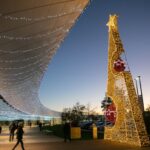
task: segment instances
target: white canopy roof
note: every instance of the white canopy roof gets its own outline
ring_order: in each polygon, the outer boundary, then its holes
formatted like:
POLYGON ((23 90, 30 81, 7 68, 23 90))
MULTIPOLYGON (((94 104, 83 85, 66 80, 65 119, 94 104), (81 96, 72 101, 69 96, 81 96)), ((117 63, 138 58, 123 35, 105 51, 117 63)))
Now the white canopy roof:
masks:
POLYGON ((47 69, 48 65, 56 51, 83 10, 86 6, 90 0, 24 0, 1 0, 0 9, 0 94, 12 105, 16 108, 25 112, 33 114, 42 114, 58 115, 58 113, 54 111, 48 109, 42 105, 39 99, 38 94, 39 87, 44 73, 47 69))

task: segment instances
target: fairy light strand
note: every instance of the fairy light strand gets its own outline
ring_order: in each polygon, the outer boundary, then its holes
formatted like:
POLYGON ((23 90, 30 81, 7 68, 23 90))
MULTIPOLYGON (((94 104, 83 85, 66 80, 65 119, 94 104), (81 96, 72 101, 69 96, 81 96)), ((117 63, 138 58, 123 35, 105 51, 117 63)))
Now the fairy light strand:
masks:
MULTIPOLYGON (((27 40, 38 39, 49 36, 50 35, 54 33, 56 33, 60 31, 63 32, 69 32, 69 31, 67 28, 65 31, 65 28, 64 30, 65 26, 61 26, 63 27, 60 27, 52 31, 46 32, 48 33, 40 34, 39 34, 35 36, 30 36, 24 37, 18 36, 18 37, 6 35, 0 35, 0 39, 14 40, 18 40, 16 41, 21 40, 27 40)), ((74 22, 69 22, 72 23, 74 22)))
MULTIPOLYGON (((0 62, 0 74, 1 78, 0 83, 0 88, 1 94, 5 96, 8 101, 15 102, 15 108, 17 106, 23 110, 32 112, 34 114, 42 114, 50 112, 47 108, 42 105, 38 97, 38 92, 41 81, 44 73, 47 69, 49 63, 55 54, 60 45, 79 16, 88 2, 87 0, 83 0, 79 6, 79 1, 74 0, 74 3, 69 3, 73 5, 73 9, 67 10, 69 5, 65 5, 66 3, 60 7, 60 11, 66 10, 65 12, 59 13, 56 12, 54 15, 41 16, 35 17, 31 17, 28 12, 29 17, 25 15, 21 17, 18 12, 15 14, 6 14, 0 13, 0 20, 6 22, 8 21, 9 23, 13 22, 15 24, 19 26, 14 28, 7 28, 7 31, 0 32, 0 38, 1 42, 4 46, 0 50, 1 57, 0 62), (39 23, 44 23, 41 21, 55 22, 55 23, 48 32, 31 33, 28 32, 23 34, 22 27, 28 27, 35 26, 39 23), (57 22, 61 20, 65 19, 63 26, 59 27, 55 26, 57 22), (23 47, 14 49, 16 42, 21 42, 16 47, 22 46, 23 47), (32 104, 36 106, 32 111, 30 106, 31 106, 32 104), (62 34, 60 36, 54 33, 60 33, 62 34), (12 46, 12 50, 7 48, 12 46), (13 35, 14 31, 16 33, 15 36, 13 35), (6 44, 11 45, 5 47, 6 44), (30 33, 28 35, 24 34, 30 33), (46 37, 50 37, 49 39, 46 37)), ((52 115, 55 111, 51 111, 52 115)))
POLYGON ((74 8, 70 10, 72 11, 68 12, 65 12, 54 15, 51 15, 39 17, 36 18, 32 17, 27 17, 23 16, 21 17, 6 15, 2 15, 4 14, 0 13, 0 17, 7 20, 14 21, 25 21, 29 22, 34 21, 34 22, 39 21, 47 20, 55 18, 62 17, 62 16, 77 12, 78 13, 82 12, 82 10, 79 6, 79 8, 74 8))

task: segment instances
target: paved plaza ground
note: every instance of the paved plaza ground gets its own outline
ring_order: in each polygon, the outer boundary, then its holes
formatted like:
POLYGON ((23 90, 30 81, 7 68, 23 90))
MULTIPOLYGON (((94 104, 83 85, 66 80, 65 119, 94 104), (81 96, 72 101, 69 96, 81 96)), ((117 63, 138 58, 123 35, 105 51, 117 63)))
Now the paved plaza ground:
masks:
MULTIPOLYGON (((104 140, 74 140, 70 142, 65 143, 62 138, 57 137, 52 135, 46 135, 45 133, 38 131, 40 130, 36 127, 32 127, 31 130, 29 127, 25 127, 24 129, 25 133, 24 136, 24 142, 25 150, 150 150, 150 147, 141 148, 129 146, 130 145, 120 144, 119 144, 104 140)), ((0 150, 11 150, 15 143, 16 143, 16 139, 12 142, 8 142, 9 136, 8 130, 5 130, 0 136, 0 150)), ((18 147, 17 146, 16 150, 21 150, 21 146, 19 144, 18 147)))

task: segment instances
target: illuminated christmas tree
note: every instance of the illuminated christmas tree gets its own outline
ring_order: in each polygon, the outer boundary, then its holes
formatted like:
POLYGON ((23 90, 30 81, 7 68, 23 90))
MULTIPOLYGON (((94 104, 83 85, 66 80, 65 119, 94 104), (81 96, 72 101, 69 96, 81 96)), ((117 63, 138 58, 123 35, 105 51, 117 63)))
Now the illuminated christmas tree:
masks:
POLYGON ((109 97, 112 101, 113 104, 116 109, 116 118, 114 126, 110 127, 105 127, 105 133, 104 138, 109 140, 121 142, 130 144, 138 146, 148 146, 149 144, 149 140, 145 126, 141 109, 139 103, 138 98, 136 94, 131 73, 129 69, 127 70, 125 61, 121 58, 122 54, 125 52, 123 48, 123 45, 121 41, 118 29, 118 25, 117 18, 119 18, 115 15, 110 15, 108 24, 107 25, 109 29, 109 36, 108 57, 108 73, 107 90, 106 97, 109 97))

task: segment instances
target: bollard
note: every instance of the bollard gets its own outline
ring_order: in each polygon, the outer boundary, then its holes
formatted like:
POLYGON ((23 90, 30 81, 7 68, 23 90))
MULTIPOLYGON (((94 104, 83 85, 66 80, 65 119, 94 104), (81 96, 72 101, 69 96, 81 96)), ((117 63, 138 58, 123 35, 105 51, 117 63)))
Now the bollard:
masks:
POLYGON ((81 128, 79 127, 71 127, 71 139, 81 139, 81 128))
POLYGON ((93 139, 97 139, 97 127, 95 126, 93 126, 93 139))

